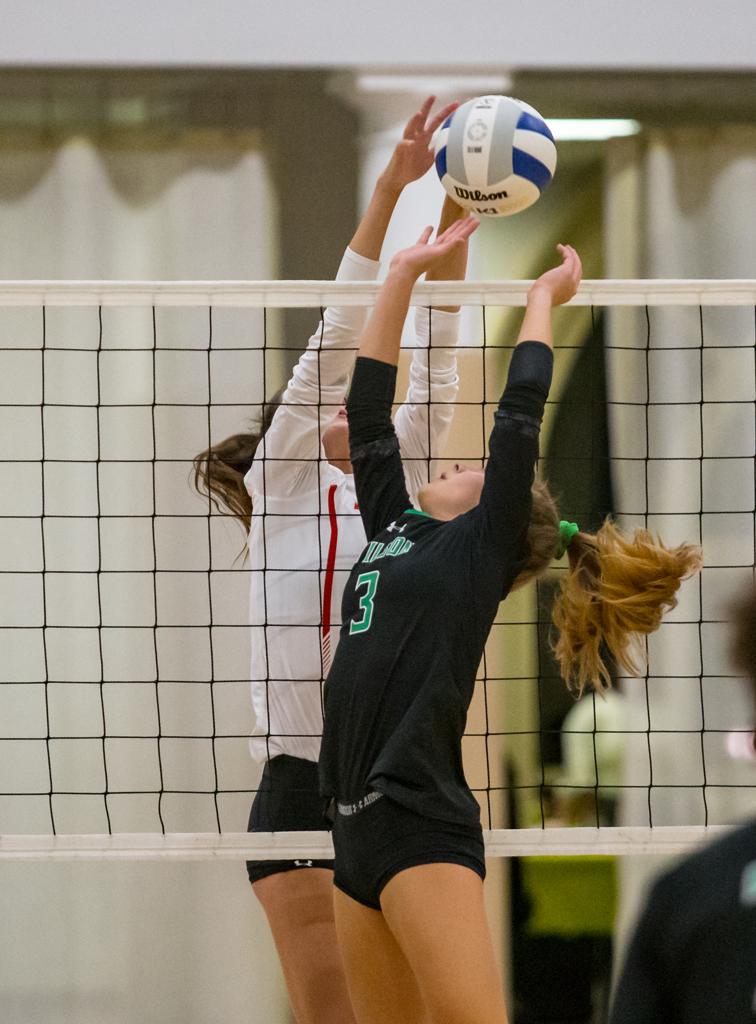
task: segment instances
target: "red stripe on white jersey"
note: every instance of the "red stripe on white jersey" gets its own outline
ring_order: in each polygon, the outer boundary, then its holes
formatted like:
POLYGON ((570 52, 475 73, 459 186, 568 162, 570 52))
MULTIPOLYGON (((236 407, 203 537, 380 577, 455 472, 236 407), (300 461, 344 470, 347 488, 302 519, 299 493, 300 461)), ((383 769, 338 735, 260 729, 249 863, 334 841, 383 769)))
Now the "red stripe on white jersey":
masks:
POLYGON ((328 673, 331 663, 331 641, 330 637, 331 619, 331 606, 338 535, 338 523, 335 506, 335 496, 337 487, 334 483, 328 490, 328 508, 330 531, 330 535, 323 594, 322 646, 323 656, 323 671, 324 675, 328 673))

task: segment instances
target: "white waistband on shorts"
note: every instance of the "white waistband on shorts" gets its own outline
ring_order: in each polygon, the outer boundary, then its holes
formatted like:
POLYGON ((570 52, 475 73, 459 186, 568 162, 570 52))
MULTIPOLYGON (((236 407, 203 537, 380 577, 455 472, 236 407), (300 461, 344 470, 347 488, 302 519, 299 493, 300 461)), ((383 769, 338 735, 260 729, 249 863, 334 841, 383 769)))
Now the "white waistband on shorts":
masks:
POLYGON ((353 803, 346 803, 337 802, 336 806, 338 813, 344 816, 350 816, 362 811, 382 797, 383 793, 373 791, 353 803))

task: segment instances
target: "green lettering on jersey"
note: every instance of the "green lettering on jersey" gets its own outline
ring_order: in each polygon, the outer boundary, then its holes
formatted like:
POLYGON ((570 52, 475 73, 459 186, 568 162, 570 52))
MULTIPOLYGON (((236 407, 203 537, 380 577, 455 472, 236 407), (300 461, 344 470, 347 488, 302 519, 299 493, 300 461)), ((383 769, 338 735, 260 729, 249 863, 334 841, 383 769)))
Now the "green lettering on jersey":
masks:
POLYGON ((350 635, 363 633, 369 630, 372 622, 374 607, 374 602, 380 571, 374 570, 359 575, 355 583, 355 590, 365 585, 366 591, 359 599, 359 607, 362 613, 361 619, 351 621, 349 631, 350 635))
POLYGON ((370 563, 380 558, 387 557, 396 557, 408 553, 414 545, 413 541, 401 537, 397 537, 387 544, 375 540, 370 542, 361 563, 370 563))

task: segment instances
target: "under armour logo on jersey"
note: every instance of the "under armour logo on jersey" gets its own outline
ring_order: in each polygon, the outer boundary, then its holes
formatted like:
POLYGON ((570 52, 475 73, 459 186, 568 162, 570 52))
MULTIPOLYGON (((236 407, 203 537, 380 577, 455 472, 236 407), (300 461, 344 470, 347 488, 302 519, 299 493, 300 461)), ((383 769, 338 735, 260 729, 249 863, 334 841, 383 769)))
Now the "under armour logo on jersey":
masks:
POLYGON ((313 860, 295 860, 294 862, 295 866, 302 867, 306 867, 310 868, 313 867, 313 860))
POLYGON ((394 521, 386 528, 388 532, 396 531, 402 534, 405 528, 406 528, 406 524, 402 524, 401 526, 397 526, 396 521, 394 521))

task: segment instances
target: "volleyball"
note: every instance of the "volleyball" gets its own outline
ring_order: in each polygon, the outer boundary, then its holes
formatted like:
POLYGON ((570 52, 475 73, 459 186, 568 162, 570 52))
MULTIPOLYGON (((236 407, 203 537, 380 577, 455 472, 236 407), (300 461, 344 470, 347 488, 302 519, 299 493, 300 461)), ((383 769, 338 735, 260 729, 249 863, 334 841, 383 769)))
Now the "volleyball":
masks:
POLYGON ((523 101, 508 96, 486 95, 467 101, 451 114, 438 130, 435 142, 435 165, 442 184, 450 196, 461 206, 483 216, 507 216, 522 211, 536 202, 553 177, 557 160, 556 149, 552 133, 538 111, 523 101))

